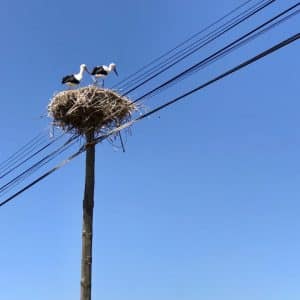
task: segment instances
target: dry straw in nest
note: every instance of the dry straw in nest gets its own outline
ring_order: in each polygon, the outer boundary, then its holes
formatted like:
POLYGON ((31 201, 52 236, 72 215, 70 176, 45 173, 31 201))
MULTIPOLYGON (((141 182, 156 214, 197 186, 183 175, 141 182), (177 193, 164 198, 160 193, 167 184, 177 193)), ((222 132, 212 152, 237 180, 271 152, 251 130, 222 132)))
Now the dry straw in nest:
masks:
POLYGON ((100 88, 96 86, 89 86, 78 89, 62 91, 55 95, 48 106, 48 110, 49 116, 53 118, 53 125, 61 128, 65 131, 74 132, 83 135, 90 131, 98 132, 107 132, 122 124, 131 120, 132 113, 136 110, 136 106, 128 99, 111 90, 100 88))

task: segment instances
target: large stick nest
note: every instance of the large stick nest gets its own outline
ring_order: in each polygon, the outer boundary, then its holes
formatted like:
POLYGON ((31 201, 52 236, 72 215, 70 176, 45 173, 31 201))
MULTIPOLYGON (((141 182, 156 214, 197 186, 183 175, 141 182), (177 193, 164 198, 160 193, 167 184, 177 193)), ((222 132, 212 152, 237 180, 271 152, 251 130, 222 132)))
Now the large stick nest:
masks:
POLYGON ((131 120, 131 116, 136 107, 129 99, 118 94, 117 92, 107 89, 100 88, 96 86, 89 86, 78 89, 62 91, 54 95, 48 106, 48 115, 53 118, 53 125, 61 128, 65 131, 78 133, 82 135, 88 132, 93 131, 97 133, 102 132, 106 132, 131 120))

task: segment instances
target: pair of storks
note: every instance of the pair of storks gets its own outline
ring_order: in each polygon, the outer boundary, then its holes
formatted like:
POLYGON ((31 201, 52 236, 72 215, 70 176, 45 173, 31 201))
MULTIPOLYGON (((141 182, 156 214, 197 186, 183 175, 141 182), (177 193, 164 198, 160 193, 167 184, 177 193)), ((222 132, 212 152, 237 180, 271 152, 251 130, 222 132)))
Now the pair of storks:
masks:
POLYGON ((104 79, 107 75, 113 71, 114 71, 118 77, 118 73, 116 68, 116 64, 112 63, 108 65, 110 66, 103 65, 94 67, 92 71, 90 72, 85 64, 81 64, 80 66, 80 70, 77 74, 73 74, 65 76, 62 80, 62 84, 64 84, 71 87, 71 86, 75 86, 79 85, 83 77, 83 74, 85 71, 91 75, 95 84, 97 84, 99 78, 102 78, 102 88, 104 85, 104 79))
MULTIPOLYGON (((98 78, 102 78, 102 88, 104 85, 104 79, 107 75, 113 71, 114 71, 118 77, 118 73, 116 69, 116 64, 112 63, 108 66, 104 65, 100 66, 97 66, 93 68, 92 72, 89 72, 86 65, 85 64, 81 64, 79 73, 65 76, 62 80, 62 84, 64 84, 70 87, 79 85, 83 77, 83 75, 84 71, 85 71, 91 75, 95 84, 98 84, 97 80, 98 78)), ((119 135, 123 152, 125 152, 124 144, 122 138, 120 131, 119 130, 118 135, 119 135)))

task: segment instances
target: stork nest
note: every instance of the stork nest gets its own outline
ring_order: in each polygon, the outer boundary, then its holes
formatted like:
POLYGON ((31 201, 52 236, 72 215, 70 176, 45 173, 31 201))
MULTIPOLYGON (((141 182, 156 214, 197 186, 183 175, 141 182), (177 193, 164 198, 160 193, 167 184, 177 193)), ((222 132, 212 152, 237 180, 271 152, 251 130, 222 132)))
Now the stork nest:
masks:
POLYGON ((94 86, 89 86, 78 89, 62 91, 54 95, 48 106, 48 115, 53 118, 53 125, 61 128, 65 131, 72 132, 82 135, 92 131, 98 133, 105 133, 131 120, 132 113, 136 110, 136 106, 127 98, 120 95, 116 92, 109 89, 105 89, 94 86))

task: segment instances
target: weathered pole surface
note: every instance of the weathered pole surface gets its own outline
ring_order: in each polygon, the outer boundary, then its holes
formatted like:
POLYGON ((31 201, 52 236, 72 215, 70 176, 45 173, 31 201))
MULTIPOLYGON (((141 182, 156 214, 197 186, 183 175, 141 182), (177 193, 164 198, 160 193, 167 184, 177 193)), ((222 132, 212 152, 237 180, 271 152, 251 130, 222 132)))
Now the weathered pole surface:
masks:
POLYGON ((82 239, 82 250, 81 273, 81 293, 80 300, 91 300, 92 276, 92 250, 93 228, 93 220, 94 198, 95 167, 95 145, 92 143, 94 139, 94 131, 86 134, 87 149, 86 150, 86 163, 85 186, 83 204, 83 216, 82 239))

